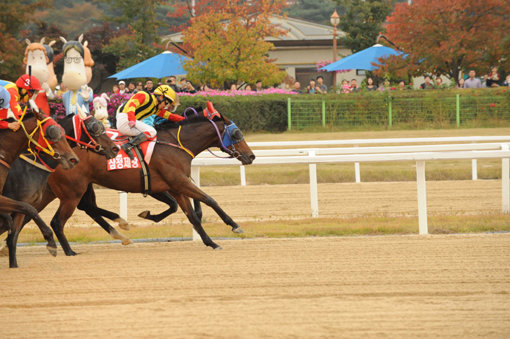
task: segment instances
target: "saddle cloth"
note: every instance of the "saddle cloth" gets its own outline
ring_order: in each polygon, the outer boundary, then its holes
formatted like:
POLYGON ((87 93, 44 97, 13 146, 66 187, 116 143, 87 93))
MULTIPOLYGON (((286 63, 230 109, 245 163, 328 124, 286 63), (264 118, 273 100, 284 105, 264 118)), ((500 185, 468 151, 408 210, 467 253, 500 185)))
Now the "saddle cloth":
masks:
MULTIPOLYGON (((107 171, 126 169, 138 169, 142 168, 140 161, 137 155, 133 149, 134 160, 131 160, 127 154, 121 149, 118 153, 116 157, 107 161, 107 171)), ((139 146, 143 154, 144 160, 148 166, 152 156, 155 144, 156 138, 152 140, 143 142, 139 146)), ((129 137, 122 134, 117 130, 113 129, 107 128, 106 133, 114 142, 119 147, 129 141, 129 137)))

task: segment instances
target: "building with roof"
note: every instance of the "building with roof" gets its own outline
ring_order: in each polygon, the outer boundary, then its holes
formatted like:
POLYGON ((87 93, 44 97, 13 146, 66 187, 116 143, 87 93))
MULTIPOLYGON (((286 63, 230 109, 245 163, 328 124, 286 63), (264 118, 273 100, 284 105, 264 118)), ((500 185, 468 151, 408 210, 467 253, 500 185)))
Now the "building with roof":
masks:
MULTIPOLYGON (((322 75, 329 89, 333 83, 333 73, 329 72, 320 72, 316 69, 318 64, 324 65, 333 62, 333 27, 290 17, 272 16, 271 23, 279 26, 288 32, 285 36, 277 37, 269 37, 265 40, 272 42, 275 46, 273 50, 269 52, 269 58, 275 60, 274 63, 287 72, 287 74, 301 83, 301 87, 305 88, 308 84, 311 78, 315 79, 318 75, 322 75)), ((342 79, 346 79, 350 80, 356 78, 359 82, 365 77, 362 75, 357 75, 355 70, 338 74, 337 77, 337 83, 341 83, 342 79)), ((172 42, 178 44, 182 43, 182 33, 175 33, 162 37, 163 41, 167 43, 172 42)), ((337 53, 337 60, 351 54, 350 50, 341 46, 338 42, 337 53)), ((337 30, 337 36, 345 36, 344 32, 337 30)))

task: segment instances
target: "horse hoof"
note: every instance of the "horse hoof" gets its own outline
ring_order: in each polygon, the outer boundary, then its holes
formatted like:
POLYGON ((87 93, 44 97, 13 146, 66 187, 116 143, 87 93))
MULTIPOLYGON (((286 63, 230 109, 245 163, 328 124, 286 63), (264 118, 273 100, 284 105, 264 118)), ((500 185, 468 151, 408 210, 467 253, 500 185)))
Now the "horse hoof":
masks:
POLYGON ((239 226, 236 227, 231 230, 235 233, 239 233, 238 234, 244 233, 244 230, 239 226))
POLYGON ((71 252, 66 253, 66 256, 75 256, 79 254, 73 251, 69 251, 71 252))
POLYGON ((220 250, 224 249, 220 246, 218 246, 213 249, 215 250, 220 250))
POLYGON ((47 249, 52 256, 56 257, 57 255, 57 248, 49 246, 50 245, 45 246, 47 247, 47 249))
POLYGON ((122 245, 128 245, 133 244, 133 243, 131 239, 123 239, 122 241, 122 245))
POLYGON ((119 218, 113 221, 118 222, 118 226, 122 229, 125 230, 129 230, 130 228, 129 224, 128 223, 125 219, 121 218, 119 218))
POLYGON ((148 215, 150 215, 150 211, 146 210, 147 211, 144 211, 138 214, 138 217, 145 219, 147 219, 148 215))

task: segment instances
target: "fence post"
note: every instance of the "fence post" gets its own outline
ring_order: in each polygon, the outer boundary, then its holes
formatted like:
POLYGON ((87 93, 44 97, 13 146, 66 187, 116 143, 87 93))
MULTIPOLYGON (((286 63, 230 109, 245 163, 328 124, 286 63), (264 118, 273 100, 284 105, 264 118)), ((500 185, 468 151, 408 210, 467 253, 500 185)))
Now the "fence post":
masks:
POLYGON ((388 98, 388 124, 390 128, 392 125, 392 98, 390 95, 388 98))
POLYGON ((475 181, 478 179, 477 172, 477 159, 472 159, 472 180, 475 181))
MULTIPOLYGON (((502 158, 502 213, 506 214, 510 213, 510 207, 509 186, 509 180, 510 160, 507 158, 502 158)), ((510 150, 508 144, 503 144, 501 148, 504 152, 510 150)))
POLYGON ((456 94, 456 126, 459 127, 460 127, 460 95, 458 94, 456 94))
POLYGON ((127 192, 121 191, 119 197, 120 195, 120 207, 119 209, 120 213, 120 217, 126 220, 128 220, 127 213, 127 192))
POLYGON ((288 101, 288 105, 287 109, 288 113, 288 128, 289 132, 291 129, 291 99, 289 96, 288 101))
POLYGON ((325 104, 325 100, 326 99, 322 98, 322 127, 325 127, 326 123, 326 115, 325 104))
MULTIPOLYGON (((310 199, 311 203, 312 215, 313 218, 317 218, 319 215, 318 198, 317 177, 316 164, 309 164, 309 168, 310 190, 310 199)), ((312 157, 312 156, 316 156, 315 151, 309 151, 308 155, 312 157)))
POLYGON ((417 184, 418 211, 419 225, 419 234, 424 235, 428 234, 427 208, 426 192, 425 169, 425 161, 420 160, 416 162, 417 184))
POLYGON ((243 165, 241 165, 240 168, 241 185, 242 186, 246 186, 246 181, 245 166, 243 165))

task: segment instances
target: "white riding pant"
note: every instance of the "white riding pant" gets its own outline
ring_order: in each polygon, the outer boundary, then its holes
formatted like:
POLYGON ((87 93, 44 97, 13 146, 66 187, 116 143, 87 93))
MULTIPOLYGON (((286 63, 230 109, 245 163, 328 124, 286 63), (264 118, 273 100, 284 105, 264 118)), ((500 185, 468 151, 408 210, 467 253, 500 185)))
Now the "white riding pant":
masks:
POLYGON ((157 133, 154 127, 150 126, 146 124, 141 121, 136 120, 136 124, 134 127, 130 128, 128 124, 129 122, 127 113, 117 112, 116 118, 117 122, 117 128, 119 132, 125 135, 131 136, 135 136, 141 133, 147 134, 150 139, 154 138, 157 133))

